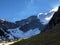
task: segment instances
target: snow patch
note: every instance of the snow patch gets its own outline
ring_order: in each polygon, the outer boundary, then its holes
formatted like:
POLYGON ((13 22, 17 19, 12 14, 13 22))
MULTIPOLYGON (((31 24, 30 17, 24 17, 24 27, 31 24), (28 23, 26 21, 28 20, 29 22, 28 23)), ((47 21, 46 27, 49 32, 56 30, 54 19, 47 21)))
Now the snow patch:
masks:
POLYGON ((9 38, 9 39, 13 39, 12 35, 13 36, 14 36, 18 38, 28 38, 32 36, 36 35, 40 33, 40 30, 38 28, 34 29, 30 29, 29 31, 25 32, 22 31, 17 28, 15 29, 10 29, 8 30, 11 34, 9 38))

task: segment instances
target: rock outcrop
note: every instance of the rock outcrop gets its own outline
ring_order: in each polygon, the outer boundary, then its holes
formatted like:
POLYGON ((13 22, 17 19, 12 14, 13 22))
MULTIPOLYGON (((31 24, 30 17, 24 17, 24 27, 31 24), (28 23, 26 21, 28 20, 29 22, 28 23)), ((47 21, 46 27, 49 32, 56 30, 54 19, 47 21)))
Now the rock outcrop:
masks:
POLYGON ((52 18, 44 30, 45 31, 47 31, 45 32, 49 31, 49 29, 53 29, 54 27, 55 26, 60 23, 60 7, 59 7, 57 12, 55 12, 52 18))

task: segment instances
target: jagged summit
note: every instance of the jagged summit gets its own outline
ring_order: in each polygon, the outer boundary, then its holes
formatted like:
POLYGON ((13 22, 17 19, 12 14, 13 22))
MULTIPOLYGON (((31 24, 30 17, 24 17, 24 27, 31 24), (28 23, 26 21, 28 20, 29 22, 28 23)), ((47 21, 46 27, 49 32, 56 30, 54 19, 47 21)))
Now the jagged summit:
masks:
POLYGON ((60 8, 59 6, 58 11, 55 12, 52 18, 49 23, 53 23, 51 24, 55 25, 57 24, 60 23, 60 8))
POLYGON ((49 22, 53 16, 55 12, 56 11, 50 11, 46 13, 39 13, 37 16, 38 20, 39 18, 43 25, 44 24, 45 25, 49 23, 49 22))
POLYGON ((48 24, 46 28, 47 30, 44 31, 50 31, 47 29, 50 29, 55 28, 53 27, 60 23, 60 7, 59 5, 58 11, 56 11, 51 19, 48 24))

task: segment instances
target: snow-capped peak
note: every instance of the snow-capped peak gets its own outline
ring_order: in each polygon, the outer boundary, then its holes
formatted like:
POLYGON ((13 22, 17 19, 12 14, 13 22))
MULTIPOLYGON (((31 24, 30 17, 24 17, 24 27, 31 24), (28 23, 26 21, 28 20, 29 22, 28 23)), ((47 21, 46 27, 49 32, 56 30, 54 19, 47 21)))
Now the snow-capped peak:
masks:
POLYGON ((46 13, 39 13, 37 16, 38 20, 39 18, 42 23, 43 21, 43 24, 47 24, 53 16, 54 14, 58 9, 59 8, 55 8, 46 13))
POLYGON ((58 12, 58 7, 56 7, 52 9, 48 12, 46 13, 39 13, 37 17, 39 18, 39 16, 43 15, 47 15, 49 13, 54 12, 54 14, 57 10, 58 12))
POLYGON ((2 19, 4 18, 0 19, 0 20, 5 21, 7 21, 7 19, 2 19))

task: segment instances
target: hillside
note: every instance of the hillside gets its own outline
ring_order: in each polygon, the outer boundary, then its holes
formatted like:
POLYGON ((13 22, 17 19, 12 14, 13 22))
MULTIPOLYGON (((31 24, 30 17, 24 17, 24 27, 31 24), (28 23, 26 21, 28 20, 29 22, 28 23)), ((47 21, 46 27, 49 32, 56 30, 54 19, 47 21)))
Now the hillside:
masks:
POLYGON ((55 27, 53 28, 55 29, 50 29, 53 31, 47 32, 49 33, 44 32, 34 37, 32 37, 28 39, 23 40, 14 44, 11 45, 60 45, 60 24, 59 24, 55 27))

